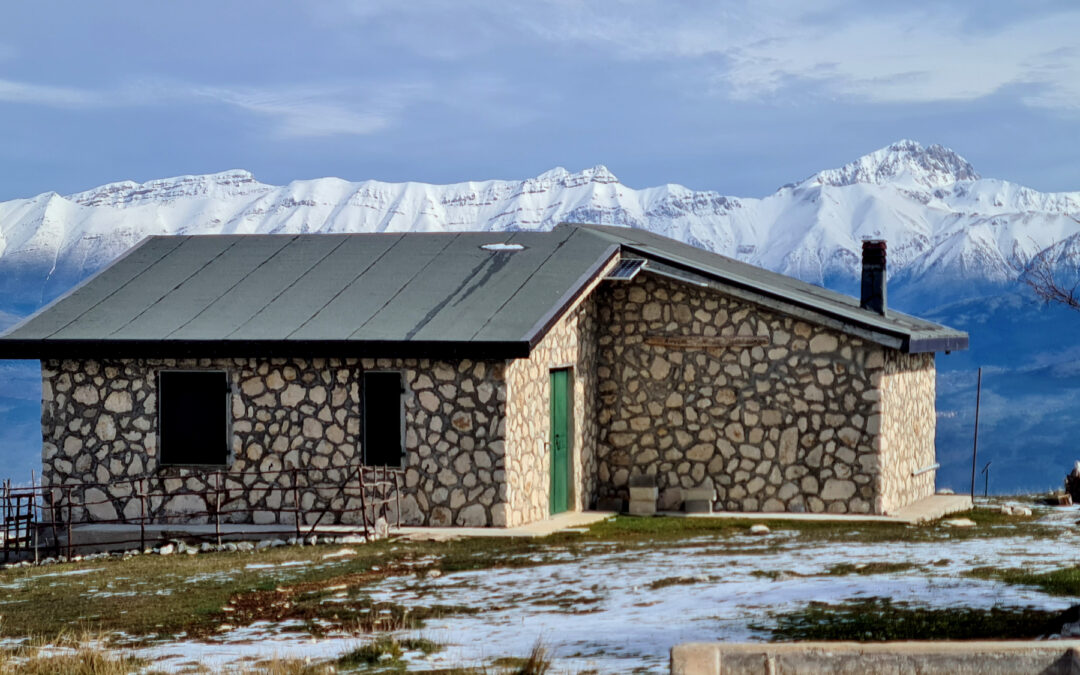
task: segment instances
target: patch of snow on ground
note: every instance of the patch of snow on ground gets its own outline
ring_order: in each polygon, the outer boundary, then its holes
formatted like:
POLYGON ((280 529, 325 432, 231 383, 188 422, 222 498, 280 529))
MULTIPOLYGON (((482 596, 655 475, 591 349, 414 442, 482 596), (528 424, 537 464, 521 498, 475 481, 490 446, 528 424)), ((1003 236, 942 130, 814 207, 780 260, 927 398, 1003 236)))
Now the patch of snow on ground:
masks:
MULTIPOLYGON (((394 576, 365 589, 372 600, 412 606, 457 605, 477 608, 481 612, 429 621, 423 631, 398 633, 399 638, 418 634, 446 646, 443 652, 409 659, 410 668, 425 669, 482 665, 499 656, 526 656, 539 639, 555 658, 554 670, 620 673, 636 669, 665 670, 671 646, 685 641, 761 641, 769 635, 751 626, 770 623, 769 613, 796 610, 813 601, 836 602, 851 598, 883 597, 928 607, 1030 606, 1047 610, 1066 610, 1075 599, 1052 597, 1035 589, 964 577, 965 571, 984 566, 1045 571, 1074 564, 1080 533, 1066 531, 1048 539, 1022 536, 926 542, 802 542, 794 532, 781 530, 766 536, 706 537, 681 541, 676 548, 650 544, 628 549, 600 543, 582 548, 582 556, 555 549, 535 559, 549 562, 535 567, 490 569, 445 574, 436 578, 394 576), (837 576, 827 574, 837 564, 910 563, 918 567, 899 573, 837 576), (681 582, 656 588, 650 585, 675 578, 681 582)), ((156 658, 174 654, 154 666, 170 671, 194 659, 211 667, 257 657, 332 658, 363 643, 363 639, 347 636, 318 640, 286 630, 282 625, 261 624, 231 631, 210 643, 186 641, 143 650, 141 657, 156 658)))

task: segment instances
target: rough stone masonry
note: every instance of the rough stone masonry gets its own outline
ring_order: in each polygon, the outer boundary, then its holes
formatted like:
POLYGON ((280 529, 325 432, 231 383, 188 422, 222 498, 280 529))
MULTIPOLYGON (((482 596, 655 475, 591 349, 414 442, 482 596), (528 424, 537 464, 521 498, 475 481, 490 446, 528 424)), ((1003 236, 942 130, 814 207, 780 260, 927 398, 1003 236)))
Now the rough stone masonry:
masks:
POLYGON ((189 514, 207 512, 205 471, 158 464, 156 373, 162 369, 217 369, 229 374, 232 445, 227 467, 233 522, 291 523, 294 516, 290 467, 305 470, 296 487, 302 512, 309 523, 324 506, 355 508, 358 504, 313 483, 342 481, 361 456, 360 386, 364 370, 393 370, 403 373, 405 434, 402 498, 402 522, 441 526, 514 526, 549 517, 549 372, 564 367, 572 372, 571 509, 589 509, 599 498, 626 496, 630 475, 654 474, 662 493, 673 488, 713 487, 717 508, 738 511, 887 513, 934 492, 934 472, 917 473, 934 462, 934 354, 906 355, 847 334, 781 314, 715 289, 702 288, 643 272, 634 281, 596 284, 548 332, 526 360, 471 360, 290 358, 51 360, 43 362, 43 483, 79 485, 76 501, 103 501, 74 515, 76 521, 139 517, 140 503, 126 479, 146 477, 160 487, 148 504, 150 516, 199 521, 189 514), (759 345, 718 348, 673 347, 655 343, 655 336, 697 338, 724 336, 755 338, 759 345))
POLYGON ((934 354, 908 355, 717 292, 642 273, 631 284, 607 287, 598 295, 598 377, 601 400, 598 466, 601 497, 625 496, 630 475, 655 474, 660 489, 714 486, 719 507, 726 510, 852 513, 885 513, 933 493, 933 472, 914 477, 911 472, 934 463, 934 354), (764 344, 744 348, 674 349, 648 344, 649 336, 759 337, 764 344))

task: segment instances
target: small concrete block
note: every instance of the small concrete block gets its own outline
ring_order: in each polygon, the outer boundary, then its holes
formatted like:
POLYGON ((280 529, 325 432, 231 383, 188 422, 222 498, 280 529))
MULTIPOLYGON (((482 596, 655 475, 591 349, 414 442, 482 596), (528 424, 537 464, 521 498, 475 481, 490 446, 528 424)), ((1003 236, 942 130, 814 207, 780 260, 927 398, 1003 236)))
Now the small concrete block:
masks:
POLYGON ((683 499, 687 501, 692 500, 703 500, 714 501, 716 497, 715 489, 711 487, 704 487, 702 488, 691 488, 683 490, 683 499))
POLYGON ((671 649, 670 662, 670 674, 675 675, 721 675, 721 651, 717 645, 705 643, 688 643, 677 645, 671 649))
POLYGON ((641 501, 631 500, 629 504, 629 513, 632 515, 648 516, 655 515, 657 511, 655 501, 641 501))
POLYGON ((654 502, 658 499, 659 491, 657 487, 632 487, 629 489, 631 501, 650 501, 654 502))
POLYGON ((683 503, 683 510, 687 513, 713 513, 713 504, 712 500, 685 500, 683 503))
POLYGON ((656 479, 655 475, 638 475, 629 477, 629 487, 632 488, 656 487, 656 479))
POLYGON ((660 492, 658 503, 659 510, 664 511, 672 511, 677 510, 681 507, 683 499, 683 493, 682 488, 674 487, 665 489, 660 492))
POLYGON ((626 500, 618 498, 608 498, 606 499, 601 499, 597 501, 596 510, 619 513, 623 512, 626 508, 626 500))

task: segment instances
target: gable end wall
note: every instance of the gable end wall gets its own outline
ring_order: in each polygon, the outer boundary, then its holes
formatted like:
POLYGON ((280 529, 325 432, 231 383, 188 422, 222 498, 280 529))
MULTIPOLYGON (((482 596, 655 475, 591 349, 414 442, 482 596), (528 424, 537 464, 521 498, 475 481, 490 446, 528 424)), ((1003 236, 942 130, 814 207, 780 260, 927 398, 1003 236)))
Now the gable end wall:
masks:
POLYGON ((598 382, 601 399, 598 464, 599 496, 626 498, 629 476, 653 473, 661 490, 660 508, 679 508, 675 488, 715 487, 718 510, 877 513, 932 491, 933 474, 913 483, 902 478, 909 465, 933 456, 934 401, 932 384, 927 388, 927 357, 915 358, 921 365, 914 376, 906 375, 912 360, 894 361, 890 350, 846 334, 783 315, 721 293, 642 272, 632 283, 607 285, 598 292, 598 382), (647 335, 710 336, 761 336, 768 344, 746 348, 674 349, 644 344, 647 335), (896 413, 883 425, 882 410, 887 404, 896 413), (905 428, 917 418, 919 431, 911 435, 905 428), (883 382, 889 389, 885 396, 879 390, 883 382), (883 432, 892 441, 883 445, 883 432), (906 384, 913 376, 916 386, 906 384))

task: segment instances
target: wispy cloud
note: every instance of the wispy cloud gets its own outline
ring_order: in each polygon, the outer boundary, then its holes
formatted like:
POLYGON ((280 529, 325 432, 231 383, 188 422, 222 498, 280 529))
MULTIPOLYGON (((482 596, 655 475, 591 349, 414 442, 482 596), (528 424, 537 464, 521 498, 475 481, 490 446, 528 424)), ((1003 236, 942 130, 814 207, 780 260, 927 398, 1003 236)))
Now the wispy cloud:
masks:
POLYGON ((715 86, 729 97, 741 100, 760 99, 785 93, 799 85, 817 85, 825 95, 871 102, 928 102, 978 99, 1014 86, 1026 89, 1023 99, 1027 104, 1051 107, 1080 108, 1080 51, 1076 47, 1076 35, 1080 34, 1080 11, 1063 11, 1055 15, 1024 18, 995 27, 972 29, 966 15, 952 8, 865 13, 849 5, 812 16, 765 2, 738 12, 716 10, 702 15, 687 13, 650 14, 647 21, 619 22, 575 21, 575 25, 595 28, 568 32, 569 38, 584 41, 594 38, 625 58, 709 61, 715 86))
MULTIPOLYGON (((417 0, 407 3, 363 2, 350 11, 355 21, 410 26, 401 46, 438 57, 457 53, 447 42, 447 21, 462 29, 452 32, 475 48, 478 36, 504 46, 528 38, 572 46, 586 54, 601 53, 615 59, 669 62, 683 82, 686 67, 699 78, 701 89, 736 100, 766 100, 810 87, 823 96, 866 102, 934 102, 976 99, 1008 90, 1028 105, 1080 110, 1080 8, 1021 8, 1009 20, 989 21, 982 5, 913 2, 894 6, 833 0, 807 7, 779 0, 671 3, 667 0, 613 0, 603 3, 551 0, 517 3, 475 0, 448 3, 437 0, 417 0)), ((466 44, 458 53, 467 58, 466 44)))
POLYGON ((0 79, 0 102, 39 105, 70 108, 99 106, 105 103, 105 99, 100 95, 94 92, 77 88, 52 86, 0 79))
POLYGON ((427 88, 420 85, 365 86, 360 94, 350 87, 339 87, 273 90, 243 88, 239 89, 212 87, 191 89, 189 93, 274 120, 275 132, 282 137, 311 137, 345 135, 364 135, 378 132, 390 126, 397 117, 415 101, 427 96, 427 88))
POLYGON ((60 87, 0 79, 0 103, 7 103, 72 109, 95 108, 151 107, 182 102, 198 105, 222 105, 248 112, 269 121, 273 134, 282 137, 309 137, 372 134, 385 129, 409 106, 428 95, 428 87, 416 84, 377 85, 372 83, 318 87, 251 88, 247 87, 199 86, 174 82, 139 82, 102 90, 73 87, 60 87))

